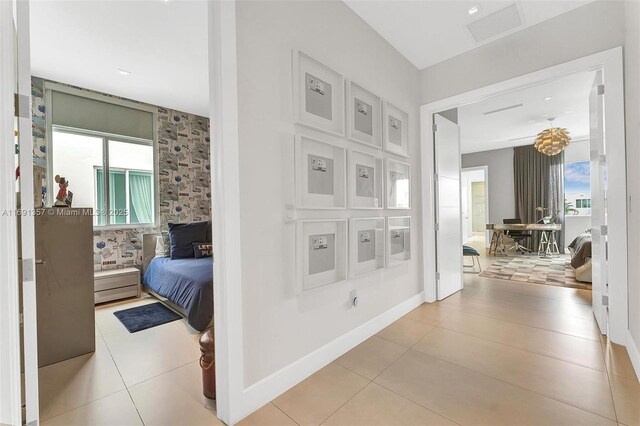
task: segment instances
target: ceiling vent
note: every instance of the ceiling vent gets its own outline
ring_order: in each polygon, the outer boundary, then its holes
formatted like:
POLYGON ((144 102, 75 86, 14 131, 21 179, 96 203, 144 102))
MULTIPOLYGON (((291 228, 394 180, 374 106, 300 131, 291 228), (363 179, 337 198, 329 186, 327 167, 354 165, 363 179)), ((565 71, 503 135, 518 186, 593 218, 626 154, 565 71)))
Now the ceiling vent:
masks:
POLYGON ((537 135, 531 135, 522 137, 517 138, 513 138, 507 140, 510 142, 513 142, 530 139, 530 140, 534 140, 535 139, 537 135))
POLYGON ((522 21, 518 9, 515 4, 509 6, 484 17, 467 25, 468 28, 476 42, 481 42, 499 35, 522 25, 522 21))
POLYGON ((506 111, 512 109, 518 108, 523 106, 522 102, 521 104, 517 104, 501 108, 489 111, 483 112, 483 115, 489 115, 500 112, 506 111))

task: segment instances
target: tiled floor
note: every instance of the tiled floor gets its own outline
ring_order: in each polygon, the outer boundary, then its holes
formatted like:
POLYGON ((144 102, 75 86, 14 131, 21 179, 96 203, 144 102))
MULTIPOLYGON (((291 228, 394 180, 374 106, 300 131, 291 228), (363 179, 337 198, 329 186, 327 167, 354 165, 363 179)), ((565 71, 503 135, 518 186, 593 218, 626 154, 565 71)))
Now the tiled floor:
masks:
MULTIPOLYGON (((464 290, 436 304, 423 304, 242 421, 242 425, 554 425, 640 425, 640 387, 625 349, 601 338, 592 316, 588 290, 497 280, 466 273, 464 290)), ((42 425, 221 425, 214 411, 204 407, 201 392, 198 337, 182 320, 133 334, 128 333, 113 315, 116 310, 156 301, 148 297, 99 307, 96 313, 96 353, 40 369, 41 415, 42 425)), ((484 256, 481 260, 484 268, 493 260, 484 256)))
POLYGON ((96 352, 59 363, 40 368, 40 417, 43 425, 180 425, 209 425, 222 424, 217 418, 214 410, 205 408, 202 393, 201 371, 198 362, 200 354, 197 334, 182 320, 166 324, 136 333, 130 334, 113 315, 114 311, 157 301, 148 297, 99 306, 96 310, 96 352))
MULTIPOLYGON (((586 290, 498 280, 465 273, 465 290, 439 303, 422 305, 245 419, 241 424, 252 425, 495 425, 640 425, 640 387, 625 349, 600 338, 590 307, 591 292, 586 290)), ((482 257, 483 268, 492 263, 492 258, 482 257)))

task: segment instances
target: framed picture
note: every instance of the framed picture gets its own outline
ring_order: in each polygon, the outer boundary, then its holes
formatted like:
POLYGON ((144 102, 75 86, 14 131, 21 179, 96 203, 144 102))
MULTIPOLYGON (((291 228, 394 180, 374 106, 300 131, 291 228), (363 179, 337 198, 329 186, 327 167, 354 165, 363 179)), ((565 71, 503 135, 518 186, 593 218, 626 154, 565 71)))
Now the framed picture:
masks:
POLYGON ((383 106, 383 150, 405 157, 409 157, 408 142, 408 114, 386 101, 383 106))
POLYGON ((340 136, 344 136, 344 80, 343 76, 300 51, 293 51, 293 94, 295 121, 299 124, 340 136))
POLYGON ((386 163, 386 184, 387 190, 386 197, 387 209, 410 209, 411 191, 410 166, 409 164, 387 158, 386 163))
POLYGON ((382 129, 381 122, 382 110, 381 112, 382 104, 380 98, 351 81, 347 81, 346 86, 347 137, 348 139, 378 148, 382 148, 382 129))
POLYGON ((349 155, 348 181, 349 189, 349 207, 356 209, 379 209, 383 208, 383 159, 379 157, 353 150, 350 150, 349 155))
POLYGON ((346 150, 342 148, 304 136, 298 135, 295 142, 295 164, 296 208, 339 209, 346 207, 346 150))
POLYGON ((387 218, 387 266, 391 267, 407 261, 411 258, 411 233, 410 216, 404 216, 402 217, 391 217, 387 218))
POLYGON ((296 263, 299 291, 303 292, 341 281, 346 280, 347 260, 346 242, 347 234, 347 220, 306 220, 297 222, 297 234, 296 263))
POLYGON ((351 277, 357 276, 386 267, 385 266, 385 256, 384 249, 385 245, 384 218, 352 218, 349 222, 349 251, 350 267, 349 269, 351 277))

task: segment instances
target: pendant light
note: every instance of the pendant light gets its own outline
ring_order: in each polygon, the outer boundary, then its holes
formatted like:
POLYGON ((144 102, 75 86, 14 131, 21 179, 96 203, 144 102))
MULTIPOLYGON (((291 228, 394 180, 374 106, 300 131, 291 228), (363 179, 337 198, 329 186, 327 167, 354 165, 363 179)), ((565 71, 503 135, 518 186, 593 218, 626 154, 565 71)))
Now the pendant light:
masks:
POLYGON ((556 155, 563 151, 568 146, 571 139, 568 131, 564 128, 553 127, 553 122, 554 118, 549 118, 550 128, 546 129, 539 133, 535 141, 534 146, 538 151, 548 156, 556 155))

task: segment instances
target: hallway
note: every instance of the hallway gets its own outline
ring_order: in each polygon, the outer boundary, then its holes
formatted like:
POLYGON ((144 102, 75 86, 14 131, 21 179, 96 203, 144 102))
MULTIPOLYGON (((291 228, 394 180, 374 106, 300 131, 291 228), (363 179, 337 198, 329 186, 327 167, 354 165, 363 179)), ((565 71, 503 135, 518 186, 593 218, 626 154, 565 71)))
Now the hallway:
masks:
MULTIPOLYGON (((438 303, 422 305, 245 419, 241 424, 360 425, 386 424, 425 425, 527 424, 632 425, 640 424, 640 387, 625 348, 600 338, 590 307, 591 291, 482 278, 475 274, 464 273, 465 290, 438 303)), ((482 257, 483 268, 491 262, 491 258, 482 257)))

